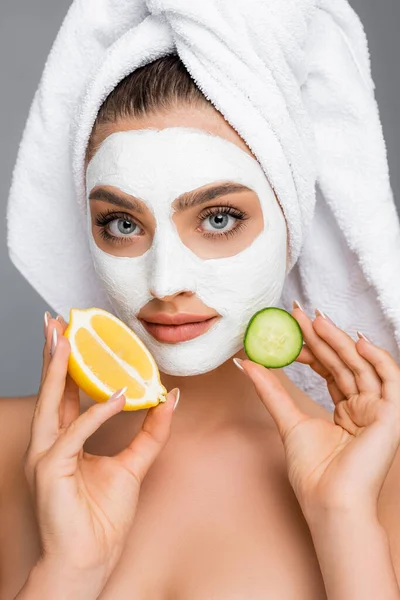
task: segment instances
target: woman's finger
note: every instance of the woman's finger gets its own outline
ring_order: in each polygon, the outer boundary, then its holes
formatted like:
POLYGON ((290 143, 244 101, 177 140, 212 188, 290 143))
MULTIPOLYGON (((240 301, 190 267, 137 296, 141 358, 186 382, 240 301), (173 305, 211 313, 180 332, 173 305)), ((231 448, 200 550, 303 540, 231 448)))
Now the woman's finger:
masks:
POLYGON ((51 355, 50 351, 51 349, 52 333, 54 325, 51 324, 51 317, 48 321, 48 326, 46 331, 46 335, 42 355, 42 366, 40 382, 38 396, 40 395, 40 391, 47 372, 48 367, 51 359, 51 355))
MULTIPOLYGON (((74 421, 79 417, 80 411, 79 387, 78 386, 69 374, 67 373, 64 393, 61 400, 59 408, 59 416, 60 430, 64 430, 74 421)), ((57 325, 56 324, 57 330, 63 336, 68 326, 68 324, 61 315, 57 315, 56 319, 57 325)))
POLYGON ((54 353, 52 357, 44 380, 41 389, 32 423, 32 433, 31 446, 34 451, 40 453, 49 449, 58 437, 60 424, 59 419, 59 407, 64 391, 68 365, 68 360, 70 352, 70 346, 68 340, 62 336, 57 338, 58 334, 54 334, 55 328, 53 330, 54 340, 58 339, 55 344, 54 353))
MULTIPOLYGON (((45 319, 45 328, 47 332, 45 337, 45 341, 43 349, 43 355, 41 376, 39 390, 40 391, 47 372, 48 367, 50 363, 51 357, 51 351, 53 339, 53 332, 55 328, 57 330, 57 334, 62 335, 64 330, 62 325, 57 320, 52 318, 51 315, 45 319), (47 329, 46 326, 46 321, 47 323, 47 329)), ((46 315, 50 315, 47 312, 46 315)))
POLYGON ((41 401, 42 393, 42 389, 43 385, 51 359, 51 351, 53 336, 53 331, 56 326, 56 321, 51 317, 50 313, 46 311, 44 319, 44 328, 45 340, 43 348, 42 357, 42 365, 40 381, 39 388, 37 394, 36 404, 34 410, 33 417, 31 425, 31 438, 33 431, 33 424, 37 416, 39 409, 41 401))
POLYGON ((322 316, 317 316, 313 324, 314 329, 320 338, 326 342, 354 374, 357 387, 360 393, 375 394, 380 397, 382 390, 382 382, 375 368, 366 360, 361 356, 357 350, 356 343, 350 336, 334 324, 330 322, 322 316))
POLYGON ((293 310, 296 319, 299 323, 302 330, 305 341, 313 353, 324 366, 327 371, 327 377, 326 377, 328 384, 333 378, 338 388, 346 398, 357 395, 359 391, 354 373, 346 364, 332 347, 324 340, 320 337, 314 328, 312 320, 307 316, 305 312, 298 308, 293 310))
POLYGON ((261 400, 273 418, 283 441, 284 441, 291 431, 295 427, 304 420, 310 418, 298 408, 280 382, 269 370, 249 360, 245 360, 240 363, 242 368, 252 381, 261 400))
POLYGON ((60 429, 62 430, 66 429, 69 425, 79 417, 80 411, 80 407, 79 388, 78 386, 69 374, 67 374, 64 392, 60 407, 60 429))
MULTIPOLYGON (((94 404, 74 421, 59 438, 48 453, 46 459, 55 463, 58 458, 57 464, 63 464, 63 472, 57 471, 63 476, 73 475, 77 467, 78 458, 87 439, 96 432, 101 425, 111 417, 121 411, 125 404, 124 392, 126 388, 116 391, 108 401, 94 404)), ((146 416, 147 427, 144 423, 141 431, 129 448, 124 450, 113 458, 123 463, 140 482, 140 469, 136 470, 141 464, 140 458, 146 455, 147 461, 151 463, 146 466, 147 470, 169 436, 171 416, 176 400, 173 394, 169 394, 168 401, 149 410, 149 414, 153 411, 158 413, 156 419, 146 416), (139 437, 143 434, 142 442, 138 450, 140 456, 136 463, 136 448, 134 443, 139 437), (164 416, 163 423, 158 422, 158 426, 152 426, 151 420, 160 421, 160 413, 164 416), (149 450, 153 440, 159 445, 157 454, 153 448, 149 450), (155 436, 154 440, 150 439, 155 436)))
POLYGON ((169 392, 166 402, 149 409, 140 431, 126 448, 114 457, 135 477, 140 485, 143 480, 150 467, 168 440, 170 435, 170 429, 173 411, 176 404, 179 399, 179 391, 177 388, 169 392))
MULTIPOLYGON (((319 362, 314 355, 310 349, 306 344, 304 344, 301 351, 299 355, 296 359, 296 362, 300 362, 299 363, 311 365, 312 362, 317 363, 315 362, 319 362)), ((322 367, 322 363, 319 363, 321 366, 322 367)))
POLYGON ((100 426, 114 415, 120 412, 124 406, 126 399, 124 395, 126 388, 122 388, 113 394, 108 401, 94 404, 74 421, 72 422, 49 451, 46 458, 53 463, 62 464, 63 472, 58 471, 61 476, 69 476, 75 473, 77 466, 78 458, 87 439, 98 430, 100 426))
POLYGON ((382 398, 399 406, 400 402, 399 388, 400 386, 400 368, 389 352, 363 339, 357 340, 357 350, 360 355, 373 366, 382 382, 382 398))
POLYGON ((299 356, 297 357, 296 362, 309 365, 316 373, 326 380, 328 390, 335 406, 341 402, 346 399, 345 395, 339 389, 333 377, 323 364, 317 359, 308 346, 304 344, 299 356))

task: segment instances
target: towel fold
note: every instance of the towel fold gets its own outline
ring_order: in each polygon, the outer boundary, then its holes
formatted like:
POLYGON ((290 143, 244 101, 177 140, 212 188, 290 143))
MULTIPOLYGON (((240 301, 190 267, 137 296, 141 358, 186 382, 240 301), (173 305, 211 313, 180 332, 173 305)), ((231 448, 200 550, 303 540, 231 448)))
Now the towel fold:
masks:
MULTIPOLYGON (((374 342, 390 351, 396 360, 400 362, 400 285, 396 278, 400 262, 400 226, 391 189, 384 140, 371 75, 367 40, 360 20, 346 0, 123 0, 74 0, 51 51, 27 121, 13 177, 8 206, 8 246, 12 262, 53 309, 68 319, 69 308, 96 306, 113 310, 94 272, 84 225, 85 210, 84 165, 85 148, 99 107, 118 82, 135 69, 166 54, 178 53, 199 88, 247 143, 264 170, 284 211, 288 227, 290 255, 289 269, 280 305, 291 312, 293 299, 298 299, 311 317, 315 306, 326 312, 338 325, 354 337, 357 329, 367 334, 374 342)), ((332 411, 333 405, 324 381, 306 366, 295 363, 284 369, 294 382, 320 404, 332 411)))

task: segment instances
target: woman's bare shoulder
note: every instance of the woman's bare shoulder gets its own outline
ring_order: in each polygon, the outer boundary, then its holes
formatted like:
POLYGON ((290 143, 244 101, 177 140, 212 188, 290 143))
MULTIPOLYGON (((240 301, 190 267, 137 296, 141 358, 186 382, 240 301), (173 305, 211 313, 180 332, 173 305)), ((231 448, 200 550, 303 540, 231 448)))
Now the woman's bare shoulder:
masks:
POLYGON ((19 397, 0 397, 0 481, 2 481, 2 487, 6 482, 10 474, 15 473, 16 467, 20 466, 21 462, 29 443, 31 430, 31 424, 36 403, 36 395, 19 397))
POLYGON ((33 514, 30 495, 24 469, 24 459, 31 435, 31 424, 36 403, 36 395, 20 397, 0 397, 0 549, 0 598, 7 598, 15 597, 16 589, 20 589, 27 575, 22 567, 26 561, 29 554, 34 546, 33 514), (21 539, 25 545, 21 548, 21 539))
POLYGON ((5 412, 11 411, 15 413, 18 411, 18 415, 22 409, 25 413, 31 409, 31 415, 32 417, 35 406, 37 397, 37 394, 22 396, 6 397, 0 397, 0 412, 7 411, 5 412))
POLYGON ((29 427, 32 419, 36 403, 37 396, 35 393, 34 395, 10 397, 0 397, 0 426, 5 429, 8 429, 7 424, 13 426, 16 420, 20 421, 21 428, 23 429, 28 423, 29 427))

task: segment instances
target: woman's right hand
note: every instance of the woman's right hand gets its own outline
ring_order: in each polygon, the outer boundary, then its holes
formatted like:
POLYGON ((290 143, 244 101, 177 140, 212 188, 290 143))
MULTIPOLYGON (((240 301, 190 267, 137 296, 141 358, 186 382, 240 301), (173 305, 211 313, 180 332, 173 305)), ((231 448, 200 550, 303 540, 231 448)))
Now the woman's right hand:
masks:
POLYGON ((113 457, 92 455, 83 450, 83 443, 109 418, 121 411, 125 402, 123 394, 116 401, 95 404, 80 416, 78 388, 67 372, 70 343, 63 335, 66 325, 50 318, 48 325, 44 350, 41 382, 32 423, 31 438, 25 457, 25 474, 34 500, 41 541, 41 561, 59 566, 64 571, 82 573, 100 572, 106 581, 121 555, 135 516, 141 483, 150 467, 169 439, 171 421, 178 390, 169 393, 166 402, 149 409, 140 431, 125 449, 113 457), (57 330, 57 341, 53 357, 50 352, 54 330, 57 330))

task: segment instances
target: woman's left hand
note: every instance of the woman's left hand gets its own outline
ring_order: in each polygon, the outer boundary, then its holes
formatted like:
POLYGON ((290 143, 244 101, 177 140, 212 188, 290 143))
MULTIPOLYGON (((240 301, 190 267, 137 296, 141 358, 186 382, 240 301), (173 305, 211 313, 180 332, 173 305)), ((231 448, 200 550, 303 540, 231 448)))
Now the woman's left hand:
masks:
POLYGON ((323 316, 318 316, 313 322, 300 308, 295 308, 292 313, 301 326, 305 343, 297 361, 308 365, 326 380, 329 391, 335 406, 332 423, 322 418, 313 418, 301 411, 281 384, 272 371, 248 360, 243 361, 241 365, 256 387, 257 392, 276 424, 284 445, 289 479, 306 518, 330 509, 376 510, 379 495, 400 443, 400 368, 388 352, 361 338, 356 342, 348 335, 323 316))

